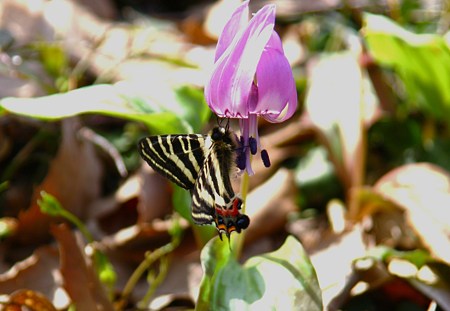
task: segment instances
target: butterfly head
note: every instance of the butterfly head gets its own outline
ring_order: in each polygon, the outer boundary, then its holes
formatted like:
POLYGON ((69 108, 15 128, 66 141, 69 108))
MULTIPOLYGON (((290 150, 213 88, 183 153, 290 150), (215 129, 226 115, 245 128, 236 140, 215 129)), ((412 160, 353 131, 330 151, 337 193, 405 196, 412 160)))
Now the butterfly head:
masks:
POLYGON ((213 128, 210 135, 211 135, 212 140, 216 141, 220 141, 224 139, 228 134, 227 128, 218 126, 218 127, 213 128))

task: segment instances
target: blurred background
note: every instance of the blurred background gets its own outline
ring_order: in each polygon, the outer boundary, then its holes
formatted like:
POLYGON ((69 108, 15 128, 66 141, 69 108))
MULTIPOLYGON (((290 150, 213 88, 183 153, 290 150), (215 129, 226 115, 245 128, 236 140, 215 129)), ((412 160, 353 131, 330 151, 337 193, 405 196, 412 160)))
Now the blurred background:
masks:
MULTIPOLYGON (((22 303, 26 297, 36 305, 45 305, 42 310, 68 310, 75 304, 78 310, 134 310, 138 304, 152 310, 192 310, 202 293, 201 283, 203 274, 200 255, 206 242, 217 235, 214 227, 197 227, 190 222, 190 193, 178 188, 151 170, 139 157, 136 144, 143 136, 174 133, 207 133, 218 122, 205 103, 203 89, 213 65, 215 45, 222 28, 241 1, 75 0, 1 0, 0 11, 0 297, 5 306, 22 303), (148 274, 134 284, 131 275, 146 257, 148 274)), ((257 155, 253 160, 255 173, 250 179, 246 211, 251 219, 240 261, 280 248, 287 236, 297 237, 311 261, 310 272, 315 270, 320 288, 313 289, 322 298, 324 310, 450 310, 450 6, 448 1, 426 0, 250 1, 250 12, 255 12, 268 3, 277 4, 276 28, 293 71, 300 102, 295 116, 281 124, 259 123, 262 144, 270 154, 272 165, 266 169, 257 155)), ((238 192, 240 177, 232 179, 238 192)), ((232 128, 238 132, 237 122, 231 121, 232 128)))

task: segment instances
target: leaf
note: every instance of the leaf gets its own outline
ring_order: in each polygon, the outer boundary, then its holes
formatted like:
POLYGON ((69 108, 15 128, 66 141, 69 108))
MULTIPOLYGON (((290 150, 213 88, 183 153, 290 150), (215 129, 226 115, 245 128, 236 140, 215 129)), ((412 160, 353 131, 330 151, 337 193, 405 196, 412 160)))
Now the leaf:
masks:
POLYGON ((55 157, 51 162, 49 168, 47 175, 41 183, 35 187, 31 200, 30 207, 19 214, 17 234, 13 237, 25 244, 45 240, 48 236, 48 227, 51 222, 57 221, 52 217, 42 213, 37 202, 41 197, 41 191, 45 191, 55 197, 65 209, 83 220, 87 213, 87 205, 94 200, 99 197, 102 171, 102 168, 93 146, 89 141, 79 141, 76 134, 79 127, 78 121, 73 119, 67 119, 62 122, 62 133, 61 144, 55 157))
POLYGON ((223 243, 217 238, 208 243, 202 252, 201 257, 205 272, 200 289, 197 310, 306 310, 310 311, 322 309, 321 293, 314 269, 300 243, 294 237, 288 237, 283 245, 277 251, 250 258, 242 267, 229 253, 226 248, 222 247, 223 243))
POLYGON ((372 86, 366 77, 366 73, 362 71, 355 56, 351 53, 335 53, 323 55, 313 66, 310 75, 308 92, 305 100, 306 110, 312 122, 317 129, 323 142, 328 149, 337 174, 346 188, 361 185, 363 177, 362 175, 364 162, 363 149, 363 132, 365 123, 371 123, 376 117, 377 102, 373 94, 372 86))
POLYGON ((203 91, 195 88, 185 86, 179 88, 175 90, 176 98, 179 102, 181 106, 185 108, 185 118, 193 128, 193 132, 197 132, 201 131, 203 127, 209 119, 211 111, 207 105, 204 96, 203 91))
POLYGON ((60 271, 63 278, 64 289, 66 290, 72 301, 76 306, 78 310, 113 310, 113 307, 92 265, 88 264, 88 260, 83 250, 83 246, 78 245, 76 238, 68 226, 64 225, 54 226, 51 227, 51 231, 58 243, 60 254, 60 271))
POLYGON ((450 284, 449 282, 450 270, 449 266, 444 264, 435 262, 436 263, 431 263, 427 266, 423 267, 417 274, 416 278, 409 279, 410 283, 422 292, 433 300, 437 302, 442 309, 447 311, 450 310, 450 284))
POLYGON ((56 308, 52 304, 45 296, 38 292, 31 290, 19 290, 11 294, 9 298, 9 302, 5 304, 5 310, 22 310, 22 308, 14 309, 19 306, 35 311, 56 311, 56 308))
POLYGON ((322 146, 318 146, 310 149, 300 160, 295 170, 295 177, 296 183, 301 190, 301 196, 302 202, 301 206, 316 207, 320 209, 327 204, 330 199, 338 197, 342 193, 342 189, 336 177, 334 169, 327 154, 327 150, 322 146), (321 191, 317 191, 317 189, 321 189, 321 191))
POLYGON ((364 18, 364 27, 362 31, 370 53, 378 64, 391 68, 398 74, 405 86, 409 104, 411 108, 418 108, 433 115, 436 119, 450 121, 450 74, 450 51, 443 36, 428 34, 415 34, 404 29, 386 17, 365 13, 364 18))
POLYGON ((428 163, 417 163, 402 166, 386 174, 375 184, 374 189, 378 193, 384 198, 391 201, 405 210, 409 223, 425 245, 435 257, 440 259, 447 263, 450 263, 450 255, 448 251, 450 248, 450 174, 439 167, 428 163))
POLYGON ((42 247, 35 250, 32 255, 25 259, 14 264, 11 268, 0 275, 0 292, 3 294, 12 294, 17 293, 18 289, 26 289, 38 292, 46 297, 52 297, 52 303, 59 309, 67 308, 69 303, 69 299, 67 295, 61 287, 61 276, 58 270, 58 255, 56 251, 53 247, 48 246, 42 247))
POLYGON ((86 113, 96 113, 130 120, 143 122, 156 133, 182 133, 190 131, 193 126, 197 129, 202 127, 206 121, 209 108, 199 97, 199 90, 190 89, 186 87, 178 89, 173 89, 167 86, 153 85, 143 90, 141 86, 130 83, 122 82, 112 85, 102 84, 85 87, 62 94, 57 94, 35 98, 15 98, 11 97, 0 100, 0 107, 11 113, 47 120, 56 120, 86 113))

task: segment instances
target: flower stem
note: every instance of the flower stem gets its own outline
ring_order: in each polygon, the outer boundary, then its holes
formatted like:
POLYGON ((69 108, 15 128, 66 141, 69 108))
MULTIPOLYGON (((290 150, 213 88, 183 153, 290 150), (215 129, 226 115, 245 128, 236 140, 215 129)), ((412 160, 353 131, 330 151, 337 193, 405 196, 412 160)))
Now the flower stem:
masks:
MULTIPOLYGON (((249 176, 247 172, 245 171, 242 177, 241 184, 240 195, 243 203, 241 211, 244 215, 245 214, 246 208, 246 201, 248 192, 249 184, 249 176)), ((233 239, 233 246, 235 258, 238 259, 241 255, 245 239, 245 230, 238 235, 235 235, 235 239, 233 239)))

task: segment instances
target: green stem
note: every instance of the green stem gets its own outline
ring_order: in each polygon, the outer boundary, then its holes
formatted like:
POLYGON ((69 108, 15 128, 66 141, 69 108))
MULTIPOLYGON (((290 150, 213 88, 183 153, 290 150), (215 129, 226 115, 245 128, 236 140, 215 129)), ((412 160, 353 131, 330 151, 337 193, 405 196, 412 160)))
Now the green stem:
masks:
POLYGON ((62 209, 60 213, 61 216, 66 219, 77 227, 88 242, 89 243, 93 243, 94 239, 92 235, 88 230, 84 224, 73 214, 70 212, 66 210, 62 209))
POLYGON ((145 295, 142 299, 138 304, 138 308, 145 309, 148 305, 151 298, 159 285, 162 283, 166 276, 168 272, 168 268, 169 264, 167 257, 161 257, 158 275, 151 280, 151 284, 145 295))
POLYGON ((119 310, 125 305, 129 298, 132 292, 139 280, 142 276, 150 267, 155 261, 173 251, 179 244, 181 240, 181 235, 175 235, 170 243, 163 246, 159 248, 152 252, 147 252, 144 259, 136 269, 130 277, 126 284, 122 293, 119 310))
MULTIPOLYGON (((248 192, 249 184, 249 175, 245 171, 242 177, 240 195, 243 203, 241 211, 244 215, 245 214, 246 206, 246 201, 248 192)), ((236 259, 238 259, 241 255, 244 243, 245 237, 245 230, 238 235, 235 235, 235 237, 233 240, 233 249, 235 250, 234 254, 236 259)))

